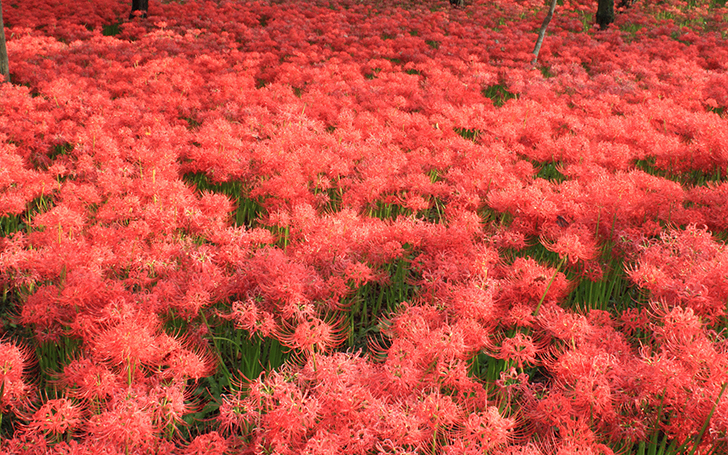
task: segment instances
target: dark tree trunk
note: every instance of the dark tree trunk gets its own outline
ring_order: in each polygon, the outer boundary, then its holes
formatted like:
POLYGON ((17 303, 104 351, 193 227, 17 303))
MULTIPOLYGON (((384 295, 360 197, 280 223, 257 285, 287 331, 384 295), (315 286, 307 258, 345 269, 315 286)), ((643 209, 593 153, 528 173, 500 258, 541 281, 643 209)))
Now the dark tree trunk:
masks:
POLYGON ((614 22, 615 18, 614 5, 614 0, 598 0, 598 7, 596 15, 596 22, 602 30, 606 29, 609 25, 614 22))
POLYGON ((449 0, 452 6, 463 7, 465 3, 464 4, 464 0, 449 0))
POLYGON ((141 12, 141 17, 147 17, 148 9, 148 0, 132 0, 132 11, 131 9, 130 19, 133 19, 135 16, 137 11, 141 12))
POLYGON ((0 77, 2 77, 0 83, 4 81, 10 82, 9 69, 9 64, 4 31, 4 24, 2 16, 2 1, 0 0, 0 77))

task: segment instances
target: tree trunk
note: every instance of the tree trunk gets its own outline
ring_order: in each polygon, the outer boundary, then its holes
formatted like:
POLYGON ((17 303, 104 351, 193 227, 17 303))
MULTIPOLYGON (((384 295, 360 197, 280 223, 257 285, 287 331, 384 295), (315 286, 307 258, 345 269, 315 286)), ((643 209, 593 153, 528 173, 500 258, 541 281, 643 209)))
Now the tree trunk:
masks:
POLYGON ((2 16, 2 0, 0 0, 0 74, 3 78, 0 83, 4 81, 10 82, 9 69, 9 65, 4 28, 4 24, 2 16))
POLYGON ((450 0, 450 2, 453 6, 462 7, 464 6, 464 0, 450 0))
POLYGON ((609 25, 614 22, 615 18, 614 5, 614 0, 598 0, 598 7, 596 15, 596 22, 602 30, 606 29, 609 25))
POLYGON ((148 0, 132 0, 132 8, 129 19, 133 19, 135 16, 137 11, 139 11, 141 17, 147 17, 148 9, 148 0))
POLYGON ((536 65, 537 63, 539 53, 543 42, 547 27, 551 20, 553 16, 557 2, 557 0, 552 0, 548 13, 541 26, 536 44, 533 51, 534 57, 532 61, 532 65, 536 65))

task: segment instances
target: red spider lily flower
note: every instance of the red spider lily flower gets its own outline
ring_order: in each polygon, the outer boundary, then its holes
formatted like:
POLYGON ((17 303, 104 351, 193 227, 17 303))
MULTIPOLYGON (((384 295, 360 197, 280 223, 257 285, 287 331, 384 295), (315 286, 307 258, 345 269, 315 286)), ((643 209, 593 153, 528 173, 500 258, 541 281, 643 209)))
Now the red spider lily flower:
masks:
POLYGON ((277 324, 273 314, 260 308, 258 304, 252 298, 245 301, 233 301, 231 314, 219 314, 225 319, 232 319, 238 329, 242 329, 247 331, 250 338, 256 334, 262 337, 267 337, 271 334, 277 331, 277 324))
POLYGON ((538 364, 537 355, 543 348, 534 342, 531 336, 526 335, 522 333, 517 333, 512 337, 505 338, 501 342, 496 357, 502 359, 515 361, 521 370, 524 364, 534 365, 538 364))
POLYGON ((104 445, 113 450, 119 450, 127 453, 138 450, 154 447, 155 443, 162 428, 155 424, 154 410, 150 405, 149 398, 131 389, 120 389, 115 392, 111 399, 107 408, 92 416, 88 421, 85 430, 88 438, 98 444, 104 445))
POLYGON ((152 383, 148 395, 149 407, 154 413, 153 421, 157 427, 163 429, 168 435, 176 430, 178 425, 185 424, 183 417, 194 410, 190 402, 189 394, 186 389, 186 381, 182 379, 171 383, 161 382, 152 377, 152 383))
POLYGON ((619 319, 622 331, 627 335, 633 335, 638 330, 645 330, 649 321, 646 308, 630 308, 622 312, 619 319))
POLYGON ((582 262, 589 262, 599 255, 596 243, 592 235, 586 236, 583 230, 576 230, 572 224, 567 231, 559 234, 555 242, 551 241, 542 235, 540 241, 545 248, 558 254, 572 265, 582 262))
POLYGON ((536 319, 533 315, 533 307, 525 304, 514 303, 501 322, 508 327, 512 326, 517 327, 532 327, 536 319))
MULTIPOLYGON (((86 222, 84 215, 65 206, 61 205, 53 208, 49 211, 42 214, 38 215, 33 218, 33 226, 43 232, 41 241, 46 244, 61 243, 66 240, 75 238, 80 234, 86 222)), ((33 233, 40 235, 38 230, 33 233)))
POLYGON ((73 433, 83 422, 83 408, 67 398, 59 398, 46 401, 38 410, 33 413, 27 426, 28 430, 32 432, 36 432, 57 441, 63 435, 69 432, 73 433))
POLYGON ((590 327, 585 317, 574 313, 568 312, 560 307, 554 305, 550 305, 543 308, 537 319, 541 327, 550 335, 561 340, 573 342, 581 339, 587 335, 590 327))
POLYGON ((498 295, 498 299, 507 302, 523 304, 527 303, 536 307, 539 301, 543 300, 543 305, 547 306, 561 301, 568 293, 571 284, 562 272, 542 265, 530 258, 517 258, 507 270, 507 275, 501 283, 501 291, 498 295))
POLYGON ((171 350, 162 363, 168 367, 164 370, 164 374, 176 380, 182 380, 191 379, 195 381, 209 376, 213 374, 215 370, 215 361, 212 353, 206 352, 204 347, 195 348, 191 346, 191 343, 183 342, 179 347, 171 350))
POLYGON ((565 421, 559 440, 555 440, 556 450, 553 452, 559 455, 585 454, 602 455, 614 455, 614 452, 606 445, 598 442, 598 437, 590 427, 586 419, 578 418, 570 418, 565 421))
POLYGON ((231 444, 216 431, 211 431, 211 432, 199 435, 182 450, 181 455, 223 455, 229 453, 230 447, 231 444))
POLYGON ((359 262, 348 265, 344 273, 346 280, 352 282, 355 287, 361 286, 367 283, 373 279, 373 273, 371 269, 366 264, 359 262))
POLYGON ((552 353, 554 358, 545 362, 553 373, 555 380, 555 386, 571 399, 571 404, 574 410, 574 414, 592 418, 596 421, 608 426, 614 423, 617 415, 617 407, 623 399, 628 399, 622 395, 624 390, 619 390, 619 385, 626 386, 627 382, 619 379, 620 374, 625 376, 631 374, 624 366, 624 359, 618 358, 607 350, 585 343, 576 347, 559 354, 556 350, 552 353))
POLYGON ((284 329, 278 331, 277 338, 286 346, 304 354, 307 358, 312 356, 315 364, 315 353, 324 353, 343 342, 346 336, 337 320, 330 322, 315 317, 296 322, 295 326, 289 323, 284 323, 284 329))
POLYGON ((226 394, 222 395, 222 401, 219 410, 219 415, 215 418, 219 423, 221 431, 225 434, 240 434, 248 432, 254 427, 259 425, 262 415, 262 411, 259 407, 260 403, 252 400, 248 397, 241 397, 243 388, 238 387, 236 393, 226 394))
POLYGON ((249 385, 249 396, 262 412, 258 430, 271 444, 281 446, 298 441, 314 424, 319 413, 320 403, 317 397, 301 387, 299 374, 291 370, 284 370, 270 374, 265 380, 258 379, 249 385))
POLYGON ((127 374, 130 382, 139 372, 142 367, 158 365, 166 353, 164 346, 165 339, 157 334, 158 328, 153 319, 142 320, 139 314, 133 319, 126 319, 98 333, 90 343, 90 349, 96 359, 109 361, 114 365, 123 367, 127 374))
POLYGON ((512 418, 503 417, 496 407, 491 406, 484 411, 476 413, 470 414, 462 425, 459 434, 462 438, 466 446, 471 444, 480 450, 489 452, 506 446, 513 436, 513 431, 516 426, 516 420, 512 418))
POLYGON ((449 305, 455 313, 460 317, 472 319, 476 321, 485 327, 490 327, 500 321, 500 307, 496 302, 495 298, 497 290, 497 282, 494 280, 477 280, 478 282, 472 282, 462 285, 451 287, 452 297, 449 305))
POLYGON ((120 377, 107 366, 90 358, 79 358, 71 361, 64 369, 57 382, 60 385, 68 388, 70 396, 92 403, 109 398, 121 387, 125 379, 120 377))
POLYGON ((445 431, 459 421, 461 416, 461 411, 451 397, 436 392, 427 394, 419 398, 414 411, 416 415, 425 421, 429 421, 432 429, 445 431))
POLYGON ((708 231, 691 225, 684 230, 672 230, 661 235, 659 239, 653 240, 638 249, 637 256, 637 263, 628 273, 632 281, 642 288, 648 290, 654 300, 661 300, 670 305, 679 305, 691 309, 696 314, 707 319, 710 324, 717 323, 726 312, 725 302, 728 297, 728 285, 725 279, 726 269, 728 269, 728 251, 724 244, 715 241, 708 231))
POLYGON ((31 390, 30 386, 26 381, 27 370, 29 369, 31 359, 29 350, 11 341, 0 340, 0 414, 9 411, 14 412, 24 409, 29 403, 29 394, 31 390))
POLYGON ((552 434, 565 424, 566 421, 574 415, 574 411, 571 404, 571 400, 558 390, 550 390, 548 395, 539 400, 534 408, 531 408, 526 411, 534 426, 535 432, 543 434, 552 434))
POLYGON ((21 432, 23 433, 10 439, 2 439, 0 447, 0 454, 5 455, 47 455, 51 453, 52 447, 43 435, 37 433, 21 432))

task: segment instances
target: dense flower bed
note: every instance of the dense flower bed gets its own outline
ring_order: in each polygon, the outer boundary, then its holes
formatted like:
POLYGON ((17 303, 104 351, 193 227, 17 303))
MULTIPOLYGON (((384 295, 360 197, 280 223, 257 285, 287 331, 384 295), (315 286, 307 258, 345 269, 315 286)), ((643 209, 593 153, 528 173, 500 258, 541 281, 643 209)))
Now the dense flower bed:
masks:
POLYGON ((6 0, 3 4, 13 84, 0 85, 0 284, 3 288, 0 391, 4 454, 223 454, 423 454, 720 453, 728 448, 728 353, 725 334, 728 293, 728 120, 728 10, 715 3, 670 1, 633 5, 605 32, 592 27, 594 2, 566 0, 559 6, 535 67, 530 52, 545 11, 540 1, 474 1, 459 9, 439 1, 150 1, 149 18, 127 21, 129 1, 6 0))

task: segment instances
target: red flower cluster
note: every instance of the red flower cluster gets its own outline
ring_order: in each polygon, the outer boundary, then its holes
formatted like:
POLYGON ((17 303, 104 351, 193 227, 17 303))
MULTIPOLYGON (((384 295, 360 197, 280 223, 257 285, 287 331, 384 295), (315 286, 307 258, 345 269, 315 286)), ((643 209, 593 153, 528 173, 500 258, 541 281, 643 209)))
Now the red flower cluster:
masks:
POLYGON ((534 30, 541 24, 541 2, 477 1, 457 10, 437 1, 151 2, 148 18, 128 21, 127 1, 108 0, 69 5, 53 0, 8 0, 4 10, 13 84, 0 85, 0 284, 3 290, 0 390, 1 453, 288 454, 528 454, 619 453, 646 443, 699 454, 726 447, 728 435, 728 355, 725 338, 728 260, 725 248, 728 150, 726 8, 676 0, 627 8, 609 31, 592 29, 593 3, 566 0, 552 22, 536 69, 530 64, 534 30), (282 367, 263 357, 262 344, 245 353, 244 342, 281 345, 292 354, 282 367), (260 362, 266 373, 237 381, 238 369, 260 362))

